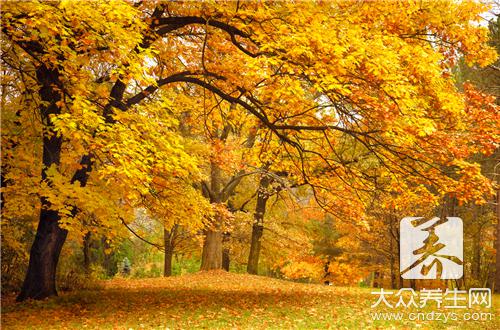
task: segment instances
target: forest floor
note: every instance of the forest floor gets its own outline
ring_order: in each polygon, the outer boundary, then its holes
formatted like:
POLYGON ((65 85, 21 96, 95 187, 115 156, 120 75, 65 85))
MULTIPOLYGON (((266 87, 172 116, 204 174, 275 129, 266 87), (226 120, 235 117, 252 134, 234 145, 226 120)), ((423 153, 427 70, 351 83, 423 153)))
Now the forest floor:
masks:
POLYGON ((500 329, 500 295, 494 295, 492 308, 453 310, 429 306, 422 309, 392 308, 379 306, 371 308, 378 296, 370 293, 377 289, 327 286, 316 284, 304 284, 278 280, 265 277, 221 272, 202 272, 168 278, 142 279, 117 279, 100 282, 96 289, 64 293, 57 297, 42 301, 14 302, 14 296, 2 296, 2 329, 205 329, 350 329, 500 329), (421 312, 436 318, 438 312, 457 314, 457 320, 411 321, 408 316, 412 312, 421 312), (398 321, 374 320, 372 315, 379 312, 403 312, 403 319, 398 321), (463 320, 464 313, 493 313, 492 320, 484 321, 463 320))

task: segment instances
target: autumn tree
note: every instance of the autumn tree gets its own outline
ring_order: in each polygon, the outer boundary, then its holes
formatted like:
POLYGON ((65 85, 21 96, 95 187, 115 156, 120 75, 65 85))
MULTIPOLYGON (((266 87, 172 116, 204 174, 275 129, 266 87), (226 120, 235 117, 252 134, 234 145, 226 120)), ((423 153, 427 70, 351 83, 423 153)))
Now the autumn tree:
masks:
MULTIPOLYGON (((472 113, 466 112, 463 95, 456 88, 449 72, 458 54, 462 54, 467 62, 488 65, 495 59, 495 52, 487 44, 487 30, 473 23, 487 7, 472 1, 454 2, 431 1, 419 3, 386 1, 374 2, 345 1, 331 2, 223 2, 219 3, 167 2, 5 2, 2 20, 2 61, 17 75, 25 75, 28 82, 17 87, 6 101, 6 107, 25 91, 30 89, 33 102, 20 104, 22 111, 40 117, 42 133, 39 184, 36 193, 41 205, 37 233, 31 250, 29 267, 19 299, 42 298, 56 294, 55 273, 59 255, 69 229, 80 224, 80 214, 91 212, 108 216, 110 226, 130 222, 134 207, 146 196, 153 195, 158 188, 154 179, 163 178, 170 184, 201 182, 199 160, 186 152, 173 114, 180 109, 170 101, 179 88, 190 87, 213 95, 222 103, 232 105, 237 112, 252 115, 272 144, 288 155, 289 173, 310 185, 317 200, 329 211, 357 206, 356 202, 335 204, 340 198, 335 194, 346 190, 352 195, 372 188, 371 170, 377 166, 386 168, 392 177, 435 188, 441 193, 453 193, 461 200, 481 199, 485 191, 491 191, 491 184, 466 157, 481 148, 490 153, 497 138, 497 117, 482 124, 481 131, 468 129, 463 118, 492 115, 491 108, 475 107, 472 113), (345 135, 356 142, 355 156, 341 147, 345 135), (377 160, 366 170, 359 160, 367 153, 377 160), (440 164, 453 167, 453 175, 440 171, 440 164)), ((211 171, 216 203, 222 202, 219 171, 215 166, 211 171)), ((220 268, 218 258, 209 258, 209 268, 220 268)))
POLYGON ((261 246, 261 240, 264 229, 264 218, 266 210, 266 205, 271 193, 269 187, 273 179, 269 175, 263 174, 260 179, 256 199, 256 203, 254 217, 254 221, 252 225, 251 242, 247 266, 248 273, 253 274, 258 274, 258 264, 261 246))

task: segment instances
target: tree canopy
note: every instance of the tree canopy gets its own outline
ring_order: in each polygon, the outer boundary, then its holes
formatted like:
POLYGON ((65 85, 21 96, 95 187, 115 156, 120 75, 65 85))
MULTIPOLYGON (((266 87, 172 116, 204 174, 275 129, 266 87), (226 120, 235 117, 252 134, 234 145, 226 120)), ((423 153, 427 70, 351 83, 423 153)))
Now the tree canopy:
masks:
POLYGON ((301 2, 204 2, 112 1, 4 2, 2 22, 2 145, 2 220, 6 225, 40 212, 28 273, 20 298, 41 298, 55 294, 55 267, 68 231, 104 233, 110 239, 123 234, 136 217, 136 209, 144 209, 167 229, 180 224, 193 233, 214 231, 222 235, 236 189, 246 175, 270 176, 276 189, 290 192, 298 187, 321 208, 340 220, 363 221, 375 191, 383 192, 381 207, 396 203, 385 197, 399 195, 403 202, 420 198, 436 205, 446 195, 465 202, 485 203, 494 191, 492 181, 481 173, 481 166, 470 158, 476 154, 491 155, 499 145, 499 114, 494 98, 476 90, 472 84, 458 85, 452 71, 461 57, 468 65, 487 66, 496 60, 497 53, 488 43, 488 29, 476 23, 487 7, 475 1, 339 1, 301 2))

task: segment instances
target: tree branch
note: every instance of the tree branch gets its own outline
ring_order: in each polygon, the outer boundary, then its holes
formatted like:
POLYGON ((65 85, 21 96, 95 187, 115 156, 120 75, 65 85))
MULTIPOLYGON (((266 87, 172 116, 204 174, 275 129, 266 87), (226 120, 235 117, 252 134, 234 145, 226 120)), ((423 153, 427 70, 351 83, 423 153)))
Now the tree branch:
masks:
POLYGON ((164 251, 164 246, 151 242, 145 239, 135 232, 123 219, 123 218, 120 217, 120 219, 123 225, 133 234, 138 238, 144 242, 157 248, 161 251, 164 251))

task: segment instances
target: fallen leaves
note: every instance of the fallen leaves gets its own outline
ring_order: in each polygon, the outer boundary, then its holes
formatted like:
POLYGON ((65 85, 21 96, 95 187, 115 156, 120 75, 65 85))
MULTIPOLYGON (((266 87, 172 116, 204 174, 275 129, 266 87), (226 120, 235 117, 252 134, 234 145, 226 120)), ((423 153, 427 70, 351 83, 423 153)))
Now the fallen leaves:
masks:
MULTIPOLYGON (((2 329, 24 329, 28 328, 45 329, 192 329, 200 328, 247 329, 288 329, 292 328, 313 329, 338 328, 343 329, 378 328, 410 328, 418 325, 407 321, 374 321, 370 318, 372 298, 369 289, 346 287, 334 287, 321 285, 296 283, 259 276, 213 271, 166 278, 137 279, 116 279, 102 282, 99 290, 70 293, 45 301, 31 301, 21 304, 14 303, 14 296, 2 297, 2 329)), ((487 328, 495 328, 495 320, 489 323, 447 324, 454 326, 466 326, 487 328)), ((430 323, 422 323, 424 328, 433 325, 430 323)))

